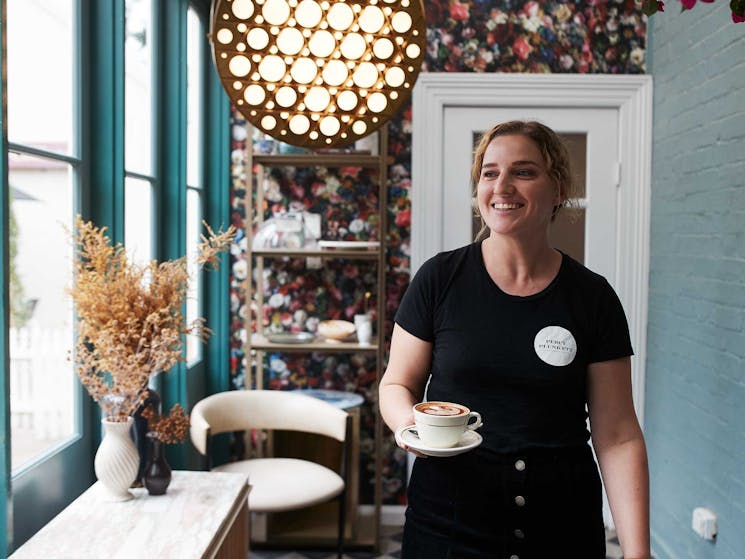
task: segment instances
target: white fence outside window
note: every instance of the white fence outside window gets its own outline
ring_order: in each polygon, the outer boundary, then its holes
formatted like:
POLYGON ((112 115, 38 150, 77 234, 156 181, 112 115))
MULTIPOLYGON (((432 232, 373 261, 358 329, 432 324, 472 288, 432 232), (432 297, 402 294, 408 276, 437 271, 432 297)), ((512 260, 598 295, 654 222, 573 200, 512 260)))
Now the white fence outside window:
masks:
POLYGON ((11 328, 9 332, 10 363, 11 421, 12 435, 32 438, 40 443, 57 441, 72 434, 74 430, 74 390, 75 382, 73 366, 67 358, 72 345, 72 335, 69 329, 50 329, 35 324, 22 328, 11 328))

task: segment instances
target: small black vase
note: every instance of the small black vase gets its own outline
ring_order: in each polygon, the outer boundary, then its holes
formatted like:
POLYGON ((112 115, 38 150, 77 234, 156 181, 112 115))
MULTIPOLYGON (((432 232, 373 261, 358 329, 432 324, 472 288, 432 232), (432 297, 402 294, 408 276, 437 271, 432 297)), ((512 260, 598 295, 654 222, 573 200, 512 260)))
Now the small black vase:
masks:
POLYGON ((165 458, 165 447, 164 443, 148 433, 149 447, 149 458, 143 473, 142 482, 150 495, 161 495, 165 494, 171 480, 171 469, 165 458))
POLYGON ((146 388, 146 397, 141 406, 137 409, 133 415, 134 420, 133 435, 138 451, 140 459, 137 476, 135 481, 132 486, 135 487, 141 487, 141 480, 144 474, 145 468, 149 460, 150 448, 148 433, 148 420, 142 416, 142 412, 150 406, 156 413, 160 413, 161 398, 157 392, 151 388, 146 388))

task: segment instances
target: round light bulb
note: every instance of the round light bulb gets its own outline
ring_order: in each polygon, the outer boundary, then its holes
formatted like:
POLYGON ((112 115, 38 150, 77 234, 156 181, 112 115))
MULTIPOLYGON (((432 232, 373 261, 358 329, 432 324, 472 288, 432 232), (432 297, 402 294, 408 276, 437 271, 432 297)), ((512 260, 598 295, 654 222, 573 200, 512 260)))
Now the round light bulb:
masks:
POLYGON ((382 10, 375 6, 367 6, 363 11, 359 18, 359 24, 362 30, 368 33, 377 33, 383 26, 385 19, 382 10))
POLYGON ((407 46, 405 51, 407 56, 410 58, 416 58, 420 55, 421 51, 418 45, 412 43, 407 46))
POLYGON ((389 39, 385 38, 381 38, 376 41, 373 45, 373 54, 380 59, 384 60, 389 58, 393 54, 394 50, 394 45, 389 39))
POLYGON ((298 53, 303 47, 305 42, 302 33, 295 28, 289 27, 284 27, 278 36, 276 43, 281 52, 286 55, 293 55, 298 53))
POLYGON ((352 111, 356 106, 358 101, 357 96, 354 92, 348 90, 340 93, 339 94, 336 99, 336 103, 339 108, 345 111, 352 111))
POLYGON ((270 115, 267 115, 262 118, 261 123, 261 127, 265 129, 266 130, 270 130, 274 129, 276 125, 276 121, 275 117, 270 115))
POLYGON ((239 19, 246 19, 250 18, 253 14, 254 10, 254 6, 252 0, 236 0, 232 3, 231 10, 233 15, 239 19))
POLYGON ((405 74, 403 70, 399 67, 390 67, 385 73, 385 81, 389 86, 394 87, 399 87, 404 83, 405 79, 405 74))
POLYGON ((283 60, 279 56, 273 55, 265 56, 260 63, 258 69, 260 74, 263 79, 269 82, 278 82, 284 77, 286 70, 286 66, 283 60))
POLYGON ((340 129, 340 125, 339 121, 336 117, 332 116, 327 116, 320 120, 319 128, 322 133, 327 136, 332 136, 336 134, 340 129))
POLYGON ((317 74, 317 67, 314 61, 308 58, 298 58, 293 65, 291 69, 290 74, 297 83, 304 84, 311 83, 315 78, 317 74))
POLYGON ((233 76, 240 77, 244 77, 250 72, 251 66, 250 60, 246 56, 242 55, 237 55, 232 57, 230 61, 228 66, 229 70, 233 76))
POLYGON ((313 0, 302 0, 295 10, 295 18, 300 26, 307 28, 313 28, 317 26, 322 17, 322 11, 320 6, 313 0))
POLYGON ((324 58, 329 57, 336 47, 336 42, 333 36, 330 32, 323 30, 318 30, 311 37, 308 44, 310 51, 314 56, 324 58))
POLYGON ((382 112, 387 106, 387 99, 384 94, 379 92, 375 92, 368 96, 367 101, 367 105, 369 109, 373 112, 378 113, 382 112))
POLYGON ((285 0, 266 0, 262 9, 262 15, 269 24, 278 26, 284 24, 290 16, 290 8, 285 0))
POLYGON ((356 85, 361 88, 370 88, 375 84, 378 78, 378 72, 375 66, 369 62, 364 62, 359 64, 353 75, 353 80, 356 85))
POLYGON ((358 135, 361 135, 365 133, 367 129, 367 126, 365 122, 360 120, 358 120, 353 123, 352 128, 353 132, 358 135))
POLYGON ((216 36, 219 43, 224 44, 229 44, 233 38, 233 34, 228 28, 223 28, 218 31, 216 36))
POLYGON ((348 29, 352 23, 354 18, 354 14, 353 11, 348 4, 340 2, 336 2, 330 9, 327 14, 327 21, 332 28, 339 31, 343 31, 348 29))
POLYGON ((290 107, 295 103, 297 99, 297 95, 294 89, 287 86, 282 86, 275 94, 275 99, 278 104, 283 107, 290 107))
POLYGON ((248 46, 255 50, 262 50, 268 45, 269 41, 269 35, 264 29, 257 27, 250 29, 246 39, 248 46))
POLYGON ((408 13, 404 12, 398 12, 393 15, 391 20, 391 24, 394 30, 399 33, 404 33, 410 30, 412 25, 412 21, 411 17, 408 13))
POLYGON ((264 101, 265 97, 265 93, 264 89, 260 86, 256 84, 251 84, 253 85, 248 86, 244 92, 244 100, 251 105, 259 105, 264 101))
POLYGON ((331 99, 329 92, 324 87, 312 87, 306 94, 304 98, 304 103, 309 110, 315 112, 321 112, 328 106, 331 99))
POLYGON ((288 125, 290 129, 294 134, 299 135, 305 134, 310 128, 310 122, 308 118, 304 115, 294 115, 289 121, 288 125))
POLYGON ((356 33, 349 33, 344 39, 340 47, 341 52, 344 57, 350 60, 356 60, 362 57, 366 49, 366 43, 363 37, 356 33))
POLYGON ((332 60, 327 62, 322 72, 322 76, 325 83, 331 86, 338 86, 344 83, 348 76, 347 66, 339 60, 332 60))

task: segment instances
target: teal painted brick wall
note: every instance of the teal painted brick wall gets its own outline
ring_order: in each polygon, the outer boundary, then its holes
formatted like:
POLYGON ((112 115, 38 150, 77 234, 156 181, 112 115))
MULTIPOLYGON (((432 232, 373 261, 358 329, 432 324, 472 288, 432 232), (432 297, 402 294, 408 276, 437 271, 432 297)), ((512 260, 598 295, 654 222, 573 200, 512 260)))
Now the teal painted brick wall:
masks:
POLYGON ((650 72, 654 75, 653 152, 650 280, 645 429, 650 458, 652 535, 654 553, 660 559, 742 559, 745 555, 745 56, 745 24, 732 25, 726 0, 710 4, 698 3, 691 12, 679 13, 678 2, 668 2, 667 11, 651 18, 650 72), (691 528, 691 511, 698 506, 707 506, 718 514, 719 534, 714 544, 698 537, 691 528))

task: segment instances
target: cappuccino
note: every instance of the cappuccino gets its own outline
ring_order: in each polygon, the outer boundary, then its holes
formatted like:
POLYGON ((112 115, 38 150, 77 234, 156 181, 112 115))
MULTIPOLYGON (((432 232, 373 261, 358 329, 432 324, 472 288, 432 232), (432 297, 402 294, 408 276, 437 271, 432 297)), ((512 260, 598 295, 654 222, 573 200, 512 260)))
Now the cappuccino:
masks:
POLYGON ((416 410, 429 415, 440 416, 456 416, 466 414, 470 411, 466 408, 449 402, 424 402, 416 405, 416 410))
POLYGON ((473 412, 465 406, 450 402, 436 401, 420 402, 413 406, 413 414, 419 438, 426 445, 437 448, 445 448, 455 446, 465 431, 476 429, 482 425, 481 417, 478 412, 473 412))

